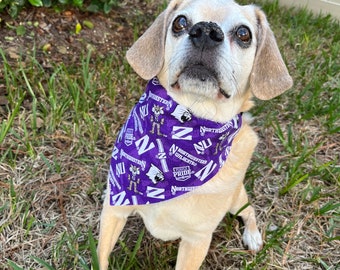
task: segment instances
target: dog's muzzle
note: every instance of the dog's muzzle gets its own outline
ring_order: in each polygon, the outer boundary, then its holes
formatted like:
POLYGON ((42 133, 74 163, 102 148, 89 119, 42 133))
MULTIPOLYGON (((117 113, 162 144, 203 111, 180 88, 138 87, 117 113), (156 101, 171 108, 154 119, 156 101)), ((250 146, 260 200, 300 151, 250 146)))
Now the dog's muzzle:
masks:
MULTIPOLYGON (((222 45, 225 39, 225 36, 221 28, 215 23, 202 21, 192 26, 192 27, 188 33, 192 48, 183 69, 181 71, 177 81, 170 86, 185 89, 184 85, 190 84, 192 89, 192 82, 196 81, 197 85, 196 90, 202 88, 200 87, 203 83, 210 88, 208 89, 218 89, 219 91, 224 97, 228 98, 231 96, 221 87, 219 71, 215 61, 218 54, 218 47, 222 45)), ((203 87, 202 89, 207 89, 207 87, 203 87)), ((205 93, 209 95, 211 93, 205 93)))
POLYGON ((193 45, 197 48, 206 49, 210 49, 214 48, 222 43, 224 39, 224 34, 222 30, 216 23, 210 22, 199 22, 193 26, 189 32, 190 39, 193 45))

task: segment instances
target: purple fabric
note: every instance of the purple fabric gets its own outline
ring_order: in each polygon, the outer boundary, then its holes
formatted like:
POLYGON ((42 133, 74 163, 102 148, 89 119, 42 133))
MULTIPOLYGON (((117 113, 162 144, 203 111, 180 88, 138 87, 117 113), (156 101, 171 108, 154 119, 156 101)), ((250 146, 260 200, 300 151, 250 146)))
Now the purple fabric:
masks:
POLYGON ((159 83, 155 77, 148 84, 145 92, 131 112, 117 139, 112 155, 109 174, 110 192, 110 205, 137 205, 162 202, 179 196, 191 191, 205 183, 215 176, 226 160, 230 151, 233 139, 238 132, 242 124, 242 115, 238 114, 230 121, 226 123, 218 123, 196 117, 191 114, 190 110, 176 103, 159 83))

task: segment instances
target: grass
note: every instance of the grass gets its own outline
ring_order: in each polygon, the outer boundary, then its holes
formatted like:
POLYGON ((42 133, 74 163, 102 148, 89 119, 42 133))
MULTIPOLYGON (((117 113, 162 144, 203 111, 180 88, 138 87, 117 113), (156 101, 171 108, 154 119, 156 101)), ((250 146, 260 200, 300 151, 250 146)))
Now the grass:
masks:
MULTIPOLYGON (((96 267, 95 249, 101 205, 101 194, 105 184, 107 164, 115 137, 128 112, 140 95, 145 83, 134 74, 124 59, 124 52, 118 51, 104 59, 93 58, 90 50, 83 53, 80 63, 68 66, 57 63, 50 68, 43 68, 33 55, 29 61, 13 63, 9 62, 5 53, 0 49, 0 84, 6 87, 8 104, 0 109, 0 269, 89 269, 92 261, 96 267)), ((257 213, 259 225, 265 238, 265 248, 257 255, 246 253, 240 241, 242 223, 228 214, 215 232, 210 251, 202 269, 337 269, 340 263, 339 212, 339 163, 340 75, 339 70, 340 38, 339 23, 328 16, 316 16, 304 10, 282 8, 275 2, 260 2, 276 35, 283 55, 295 82, 293 89, 272 101, 258 102, 252 113, 256 116, 255 125, 261 141, 247 174, 246 185, 257 213)), ((171 269, 175 262, 178 242, 163 242, 152 239, 148 232, 144 230, 139 218, 135 217, 129 221, 111 259, 112 269, 171 269)), ((136 19, 139 28, 142 22, 151 22, 141 12, 136 19)))

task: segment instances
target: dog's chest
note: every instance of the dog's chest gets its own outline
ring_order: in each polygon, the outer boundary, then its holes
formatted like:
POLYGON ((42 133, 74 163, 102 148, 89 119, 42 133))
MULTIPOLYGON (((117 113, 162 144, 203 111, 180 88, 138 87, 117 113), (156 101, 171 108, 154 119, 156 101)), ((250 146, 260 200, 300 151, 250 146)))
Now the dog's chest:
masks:
POLYGON ((229 122, 221 124, 195 117, 188 109, 178 104, 168 96, 165 89, 159 84, 157 79, 153 79, 148 85, 146 91, 131 112, 117 139, 112 155, 109 174, 110 190, 110 205, 138 205, 162 202, 182 195, 195 189, 210 180, 224 164, 230 151, 233 139, 240 129, 242 121, 242 115, 237 115, 229 122))

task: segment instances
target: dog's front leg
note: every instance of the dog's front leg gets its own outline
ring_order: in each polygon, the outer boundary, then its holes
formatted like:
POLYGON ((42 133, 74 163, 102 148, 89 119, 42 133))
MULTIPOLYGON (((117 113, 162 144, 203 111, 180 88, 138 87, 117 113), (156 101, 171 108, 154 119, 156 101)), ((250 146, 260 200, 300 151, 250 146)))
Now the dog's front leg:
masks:
POLYGON ((183 239, 181 241, 179 247, 177 258, 176 266, 175 270, 198 270, 206 256, 210 246, 211 240, 212 235, 208 235, 207 237, 202 239, 198 241, 193 242, 183 239))
POLYGON ((245 225, 245 227, 242 238, 244 243, 248 248, 248 249, 254 253, 259 251, 262 249, 263 243, 262 237, 261 234, 258 229, 256 222, 255 212, 253 207, 252 206, 248 206, 247 208, 242 211, 240 215, 245 225))
MULTIPOLYGON (((255 210, 251 205, 249 205, 238 214, 242 219, 244 223, 245 227, 242 238, 243 242, 248 249, 254 253, 260 251, 263 245, 263 242, 261 234, 258 229, 256 221, 255 210)), ((231 210, 229 211, 233 214, 236 214, 241 208, 248 204, 248 197, 245 189, 243 185, 242 185, 239 191, 238 196, 235 200, 231 210)))
POLYGON ((104 207, 101 216, 100 227, 100 231, 98 244, 97 251, 99 262, 100 270, 106 270, 108 267, 108 259, 111 252, 114 246, 118 239, 118 238, 126 223, 127 219, 126 217, 117 215, 114 212, 114 207, 109 206, 104 203, 104 207))

